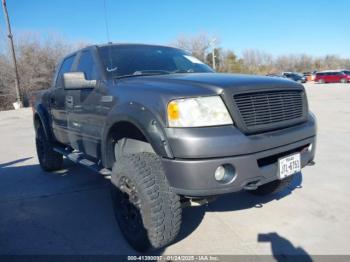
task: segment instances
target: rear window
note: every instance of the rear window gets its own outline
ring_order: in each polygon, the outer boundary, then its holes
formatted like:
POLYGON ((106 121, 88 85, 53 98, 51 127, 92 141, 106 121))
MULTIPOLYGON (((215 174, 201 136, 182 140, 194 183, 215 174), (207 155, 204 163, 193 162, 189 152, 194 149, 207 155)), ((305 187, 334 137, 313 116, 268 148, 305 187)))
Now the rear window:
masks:
POLYGON ((79 64, 77 68, 77 71, 80 72, 84 72, 86 80, 95 80, 99 79, 98 70, 98 69, 91 53, 89 50, 87 50, 82 52, 80 57, 79 60, 79 64))
POLYGON ((341 72, 324 72, 320 73, 316 73, 316 76, 333 76, 341 74, 341 72))

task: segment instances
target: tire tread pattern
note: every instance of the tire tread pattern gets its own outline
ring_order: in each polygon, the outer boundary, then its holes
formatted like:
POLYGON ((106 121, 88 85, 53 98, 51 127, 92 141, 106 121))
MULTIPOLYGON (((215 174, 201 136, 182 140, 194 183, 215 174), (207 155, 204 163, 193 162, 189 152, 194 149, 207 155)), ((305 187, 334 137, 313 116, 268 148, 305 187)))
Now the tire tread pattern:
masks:
POLYGON ((63 162, 63 156, 60 154, 54 151, 52 142, 46 137, 45 133, 41 124, 39 125, 37 132, 37 136, 36 141, 38 157, 40 165, 44 170, 49 172, 58 170, 62 168, 63 162), (46 156, 43 158, 41 157, 38 151, 38 139, 42 139, 43 141, 43 154, 46 156))
MULTIPOLYGON (((145 152, 120 157, 113 167, 112 177, 112 181, 116 186, 121 176, 129 176, 135 183, 140 195, 142 205, 141 212, 144 226, 146 229, 151 248, 156 249, 166 246, 175 239, 179 232, 181 224, 181 212, 180 197, 173 192, 167 181, 160 158, 154 154, 145 152)), ((145 250, 145 247, 135 247, 140 250, 145 250)))

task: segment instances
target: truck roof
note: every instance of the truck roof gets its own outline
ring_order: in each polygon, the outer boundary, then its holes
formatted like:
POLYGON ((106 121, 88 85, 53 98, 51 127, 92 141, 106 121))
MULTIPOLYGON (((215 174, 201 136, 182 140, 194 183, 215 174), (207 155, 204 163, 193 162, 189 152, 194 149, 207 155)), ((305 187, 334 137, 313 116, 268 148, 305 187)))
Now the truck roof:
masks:
POLYGON ((88 47, 94 46, 98 47, 113 46, 142 46, 159 47, 166 47, 178 49, 176 47, 166 46, 165 45, 153 44, 136 43, 104 43, 106 44, 102 44, 92 45, 88 47))
POLYGON ((98 48, 110 46, 121 46, 125 47, 126 46, 135 47, 139 46, 142 47, 146 46, 153 47, 158 47, 180 49, 180 48, 170 46, 154 44, 150 44, 134 43, 107 43, 103 44, 99 44, 89 45, 79 49, 66 55, 63 59, 63 60, 81 51, 86 49, 90 49, 96 47, 98 48))
POLYGON ((337 69, 335 70, 326 70, 316 72, 318 73, 323 73, 332 72, 336 72, 349 71, 346 69, 337 69))

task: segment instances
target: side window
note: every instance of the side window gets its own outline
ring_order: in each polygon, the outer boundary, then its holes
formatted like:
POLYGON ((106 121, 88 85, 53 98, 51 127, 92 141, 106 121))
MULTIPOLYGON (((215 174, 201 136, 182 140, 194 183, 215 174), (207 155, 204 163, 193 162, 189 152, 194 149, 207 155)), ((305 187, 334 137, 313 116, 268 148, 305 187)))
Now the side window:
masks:
POLYGON ((65 73, 70 71, 75 58, 75 55, 74 55, 65 59, 61 65, 61 67, 58 74, 56 79, 56 83, 55 86, 58 87, 62 87, 62 75, 65 73))
POLYGON ((85 74, 85 76, 87 80, 96 80, 99 78, 98 73, 97 67, 93 59, 92 55, 90 51, 83 51, 81 54, 79 61, 79 64, 77 68, 77 71, 86 73, 85 74))

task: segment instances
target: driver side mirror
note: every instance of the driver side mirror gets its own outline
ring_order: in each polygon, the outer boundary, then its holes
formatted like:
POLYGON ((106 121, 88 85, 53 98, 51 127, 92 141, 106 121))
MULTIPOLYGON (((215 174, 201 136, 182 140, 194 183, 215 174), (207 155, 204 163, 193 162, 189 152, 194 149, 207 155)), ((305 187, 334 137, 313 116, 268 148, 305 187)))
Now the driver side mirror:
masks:
POLYGON ((69 72, 63 74, 63 83, 64 89, 78 89, 91 88, 95 88, 97 81, 95 80, 86 80, 85 75, 83 72, 69 72))

